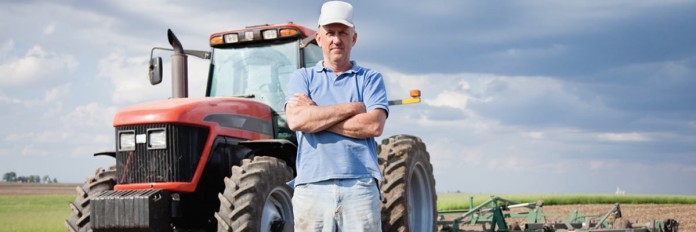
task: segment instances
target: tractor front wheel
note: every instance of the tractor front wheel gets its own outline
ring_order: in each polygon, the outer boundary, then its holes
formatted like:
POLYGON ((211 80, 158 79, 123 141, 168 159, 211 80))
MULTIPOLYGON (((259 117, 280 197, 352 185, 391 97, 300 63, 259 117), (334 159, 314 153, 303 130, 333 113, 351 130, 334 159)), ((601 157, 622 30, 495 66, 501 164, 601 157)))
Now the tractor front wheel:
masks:
POLYGON ((74 232, 92 231, 91 227, 90 212, 90 202, 92 198, 106 191, 113 190, 116 183, 116 166, 112 166, 107 169, 99 168, 93 177, 89 177, 83 186, 76 187, 77 194, 75 201, 69 204, 69 205, 72 210, 71 216, 64 222, 69 231, 74 232))
POLYGON ((415 232, 436 231, 436 204, 437 196, 435 190, 435 182, 429 154, 426 150, 425 144, 417 137, 406 135, 397 135, 383 140, 380 146, 379 159, 384 179, 381 185, 383 199, 382 204, 382 227, 384 232, 398 231, 403 232, 415 232))
POLYGON ((293 215, 291 202, 293 191, 287 184, 293 177, 293 171, 284 161, 271 157, 258 156, 251 159, 244 159, 241 166, 232 166, 232 176, 224 178, 225 186, 224 192, 218 195, 220 202, 220 210, 214 214, 218 224, 218 231, 235 231, 239 232, 266 231, 293 231, 293 215))

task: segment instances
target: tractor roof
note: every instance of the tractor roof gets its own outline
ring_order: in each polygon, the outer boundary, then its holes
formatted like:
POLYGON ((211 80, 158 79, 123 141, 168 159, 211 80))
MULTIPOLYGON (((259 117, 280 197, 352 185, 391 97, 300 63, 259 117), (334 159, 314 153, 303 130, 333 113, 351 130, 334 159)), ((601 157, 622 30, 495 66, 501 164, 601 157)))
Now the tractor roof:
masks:
POLYGON ((289 22, 290 23, 271 25, 267 24, 263 25, 250 26, 240 29, 217 32, 210 35, 210 44, 212 47, 236 45, 276 40, 282 40, 290 38, 297 38, 304 39, 316 32, 314 30, 289 22))

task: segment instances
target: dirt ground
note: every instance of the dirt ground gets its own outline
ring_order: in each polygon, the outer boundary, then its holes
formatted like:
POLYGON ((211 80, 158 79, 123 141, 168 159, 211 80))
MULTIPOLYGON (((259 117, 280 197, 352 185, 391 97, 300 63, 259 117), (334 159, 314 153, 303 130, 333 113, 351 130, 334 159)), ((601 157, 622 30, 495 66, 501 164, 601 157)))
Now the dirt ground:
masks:
POLYGON ((0 195, 63 195, 67 195, 76 194, 76 190, 77 184, 45 184, 23 183, 0 183, 0 195))
MULTIPOLYGON (((679 231, 696 231, 696 205, 678 204, 622 204, 620 207, 623 219, 633 223, 637 222, 643 224, 655 220, 659 220, 674 219, 678 221, 679 225, 679 231)), ((588 205, 573 205, 551 206, 544 206, 542 211, 546 214, 555 214, 568 215, 571 211, 576 210, 581 213, 588 214, 604 215, 613 208, 613 204, 590 204, 588 205)), ((482 231, 480 224, 475 226, 468 226, 463 229, 474 231, 482 231)), ((564 219, 551 218, 547 218, 547 221, 561 221, 564 219)), ((451 217, 449 216, 445 219, 450 219, 456 217, 456 215, 451 217)), ((520 212, 516 208, 513 212, 520 212)), ((524 220, 519 221, 524 222, 524 220)))
MULTIPOLYGON (((679 231, 696 231, 696 205, 664 204, 621 204, 622 217, 632 222, 646 223, 654 219, 659 220, 674 219, 679 221, 679 231)), ((79 185, 75 184, 39 184, 17 183, 0 183, 0 195, 71 195, 76 193, 75 188, 79 185)), ((588 214, 604 214, 614 206, 610 204, 592 204, 590 205, 574 205, 552 206, 544 206, 543 209, 545 214, 559 214, 566 215, 573 210, 578 210, 578 212, 588 214)), ((478 226, 473 228, 479 230, 482 228, 478 226)), ((551 221, 556 219, 549 218, 548 220, 551 221)))

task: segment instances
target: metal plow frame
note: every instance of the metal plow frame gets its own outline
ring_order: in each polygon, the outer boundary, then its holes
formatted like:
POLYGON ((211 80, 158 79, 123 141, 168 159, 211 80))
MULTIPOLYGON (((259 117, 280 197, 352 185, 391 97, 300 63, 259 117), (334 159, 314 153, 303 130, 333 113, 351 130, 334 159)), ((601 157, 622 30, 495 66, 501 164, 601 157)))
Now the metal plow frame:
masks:
MULTIPOLYGON (((567 215, 557 214, 548 214, 543 212, 543 201, 527 203, 520 203, 495 196, 491 196, 489 200, 468 210, 458 210, 440 211, 437 223, 439 231, 471 231, 461 229, 465 227, 472 228, 466 225, 481 225, 483 231, 522 231, 527 232, 538 231, 542 232, 553 231, 566 231, 587 232, 591 231, 606 232, 678 232, 678 221, 671 219, 663 221, 656 220, 646 223, 631 223, 626 220, 615 220, 622 218, 620 206, 617 202, 606 214, 584 214, 574 210, 567 215), (510 213, 505 212, 515 208, 528 208, 528 212, 510 213), (505 219, 527 219, 521 226, 518 222, 510 223, 505 219), (454 219, 445 220, 445 215, 462 214, 454 219), (547 217, 565 218, 561 221, 547 221, 547 217)), ((473 205, 473 199, 470 199, 470 205, 473 205)))

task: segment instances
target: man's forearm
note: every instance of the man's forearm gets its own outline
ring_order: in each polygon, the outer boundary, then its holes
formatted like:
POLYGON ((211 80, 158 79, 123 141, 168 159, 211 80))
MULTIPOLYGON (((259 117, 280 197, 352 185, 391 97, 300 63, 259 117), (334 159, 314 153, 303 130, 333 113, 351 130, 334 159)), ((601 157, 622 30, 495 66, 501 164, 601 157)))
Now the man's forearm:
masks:
POLYGON ((325 130, 326 129, 357 114, 365 112, 364 104, 360 102, 353 102, 349 103, 345 103, 329 106, 322 106, 310 105, 294 106, 288 105, 286 109, 286 114, 288 125, 291 130, 313 133, 325 130))
POLYGON ((366 113, 357 114, 333 125, 326 130, 328 131, 349 137, 361 139, 381 136, 386 119, 386 114, 382 109, 377 109, 366 113))

